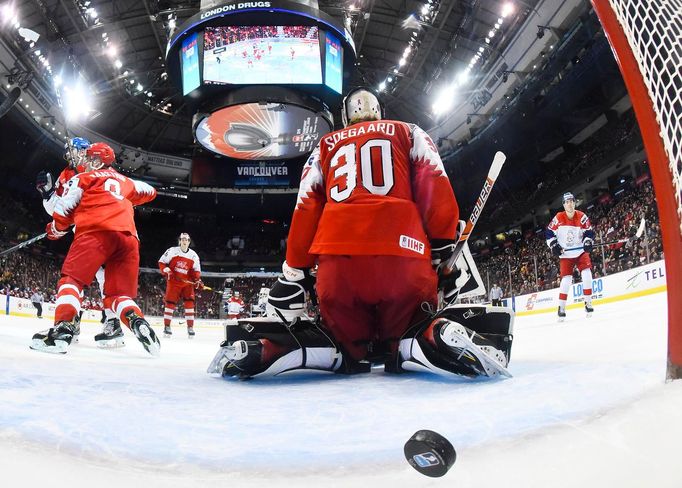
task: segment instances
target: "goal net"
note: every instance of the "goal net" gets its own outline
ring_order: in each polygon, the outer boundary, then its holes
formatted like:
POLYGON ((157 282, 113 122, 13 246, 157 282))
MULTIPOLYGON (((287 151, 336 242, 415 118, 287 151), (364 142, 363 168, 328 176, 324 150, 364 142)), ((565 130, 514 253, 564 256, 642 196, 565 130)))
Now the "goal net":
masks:
POLYGON ((641 131, 651 171, 660 219, 666 265, 666 276, 668 291, 668 379, 682 379, 682 182, 680 173, 682 169, 682 0, 591 0, 613 50, 629 93, 641 131))

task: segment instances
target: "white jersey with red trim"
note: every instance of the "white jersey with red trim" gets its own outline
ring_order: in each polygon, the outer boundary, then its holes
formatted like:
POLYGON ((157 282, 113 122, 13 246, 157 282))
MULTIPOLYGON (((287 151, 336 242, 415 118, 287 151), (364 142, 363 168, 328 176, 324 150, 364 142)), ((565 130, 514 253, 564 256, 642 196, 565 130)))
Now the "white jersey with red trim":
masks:
POLYGON ((551 247, 553 242, 556 240, 563 249, 568 249, 577 247, 581 248, 571 251, 565 251, 560 258, 574 258, 579 256, 584 252, 582 248, 584 238, 588 237, 594 239, 594 233, 590 221, 586 214, 580 211, 576 210, 572 218, 569 218, 565 211, 559 212, 552 220, 546 230, 546 239, 547 245, 551 247))
POLYGON ((184 253, 180 246, 175 246, 168 249, 161 257, 158 264, 161 271, 166 267, 171 268, 171 279, 182 282, 193 282, 200 278, 201 273, 200 260, 196 252, 190 248, 184 253))
POLYGON ((245 307, 245 302, 239 297, 233 296, 228 299, 227 304, 227 311, 228 315, 238 315, 242 313, 245 307))

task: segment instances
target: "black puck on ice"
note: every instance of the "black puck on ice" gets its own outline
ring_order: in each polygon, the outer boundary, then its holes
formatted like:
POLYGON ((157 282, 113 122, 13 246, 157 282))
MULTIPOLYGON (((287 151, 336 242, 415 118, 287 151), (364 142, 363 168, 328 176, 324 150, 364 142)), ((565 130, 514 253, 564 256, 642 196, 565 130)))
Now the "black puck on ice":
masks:
POLYGON ((407 441, 404 447, 404 453, 407 460, 411 466, 422 474, 431 477, 440 477, 446 474, 456 460, 456 451, 450 442, 443 436, 433 431, 427 430, 419 430, 407 441))

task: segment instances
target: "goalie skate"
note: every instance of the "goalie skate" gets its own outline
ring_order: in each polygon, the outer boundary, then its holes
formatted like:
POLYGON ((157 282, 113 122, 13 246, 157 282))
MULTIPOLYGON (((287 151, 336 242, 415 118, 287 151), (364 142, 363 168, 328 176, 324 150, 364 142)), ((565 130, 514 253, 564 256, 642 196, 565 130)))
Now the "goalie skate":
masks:
POLYGON ((440 338, 445 345, 449 347, 456 356, 457 360, 465 363, 479 374, 484 376, 493 377, 500 375, 510 377, 512 376, 506 368, 507 364, 507 359, 503 352, 490 345, 478 345, 473 341, 477 334, 456 322, 449 322, 441 327, 439 332, 440 338))
POLYGON ((98 347, 103 348, 116 348, 125 346, 124 335, 123 331, 120 325, 120 321, 114 318, 106 321, 102 332, 96 335, 94 339, 98 347))

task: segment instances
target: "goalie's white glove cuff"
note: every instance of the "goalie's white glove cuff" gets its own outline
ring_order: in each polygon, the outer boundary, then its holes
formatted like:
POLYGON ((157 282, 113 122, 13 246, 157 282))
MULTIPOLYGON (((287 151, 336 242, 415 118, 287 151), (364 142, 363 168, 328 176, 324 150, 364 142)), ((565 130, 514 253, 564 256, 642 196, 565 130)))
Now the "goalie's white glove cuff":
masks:
POLYGON ((285 280, 293 282, 303 281, 306 277, 304 270, 296 268, 290 267, 286 261, 282 264, 282 270, 285 280))

